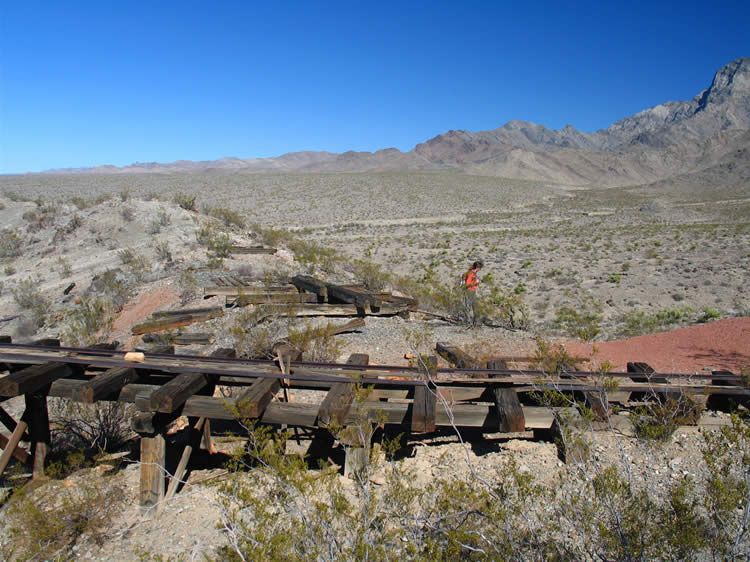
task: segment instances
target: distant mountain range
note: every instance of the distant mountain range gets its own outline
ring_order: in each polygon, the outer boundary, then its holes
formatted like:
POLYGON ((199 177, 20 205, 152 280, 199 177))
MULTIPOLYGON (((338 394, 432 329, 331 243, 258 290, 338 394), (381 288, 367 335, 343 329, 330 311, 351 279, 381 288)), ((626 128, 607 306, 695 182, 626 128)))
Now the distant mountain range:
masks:
POLYGON ((742 57, 724 66, 716 73, 710 86, 690 101, 667 102, 616 122, 606 129, 584 134, 569 125, 559 130, 551 130, 544 126, 522 121, 511 121, 496 130, 478 132, 451 130, 420 144, 407 153, 391 148, 373 152, 295 152, 272 158, 224 158, 213 161, 178 161, 170 163, 136 163, 125 167, 103 166, 86 169, 51 170, 50 173, 89 173, 102 174, 230 172, 237 173, 281 172, 368 172, 410 170, 452 169, 472 174, 547 181, 571 185, 621 186, 646 184, 683 176, 699 182, 726 181, 746 181, 750 173, 750 58, 742 57))

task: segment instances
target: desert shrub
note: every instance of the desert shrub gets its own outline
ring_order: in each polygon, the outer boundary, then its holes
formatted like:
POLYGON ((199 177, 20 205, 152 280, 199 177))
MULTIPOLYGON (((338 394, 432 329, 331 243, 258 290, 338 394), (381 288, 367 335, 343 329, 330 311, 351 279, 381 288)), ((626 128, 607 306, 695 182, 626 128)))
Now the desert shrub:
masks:
POLYGON ((121 190, 119 194, 121 202, 125 202, 130 198, 131 194, 130 190, 127 188, 125 188, 121 190))
POLYGON ((31 200, 27 197, 14 191, 7 190, 3 190, 3 196, 13 202, 27 202, 31 200))
POLYGON ((62 256, 58 256, 57 262, 57 266, 58 270, 63 278, 70 277, 72 274, 72 267, 70 263, 67 259, 62 256))
POLYGON ((207 223, 203 223, 196 232, 196 238, 199 244, 206 246, 210 257, 220 259, 232 256, 231 251, 233 245, 230 237, 227 233, 218 231, 211 225, 207 223))
POLYGON ((62 332, 62 338, 66 345, 75 347, 86 346, 106 341, 113 324, 114 307, 109 299, 104 298, 82 297, 79 303, 63 312, 64 324, 62 332))
POLYGON ((601 304, 597 302, 591 297, 585 297, 580 299, 576 307, 564 306, 558 309, 556 314, 556 318, 554 322, 557 327, 561 328, 568 334, 586 341, 592 341, 600 333, 601 329, 600 325, 601 319, 601 304))
POLYGON ((339 255, 335 249, 326 247, 313 243, 298 239, 287 241, 287 247, 295 254, 295 259, 311 273, 318 269, 324 272, 329 273, 333 272, 337 264, 343 261, 343 257, 339 255))
POLYGON ((160 208, 157 214, 158 223, 162 226, 168 226, 171 222, 170 216, 165 208, 160 208))
POLYGON ((249 226, 258 238, 259 237, 262 243, 269 246, 276 246, 280 244, 285 244, 293 238, 289 232, 268 227, 268 228, 262 226, 258 223, 254 223, 249 226))
POLYGON ((196 211, 196 195, 190 195, 180 192, 174 196, 174 202, 180 207, 185 210, 190 211, 196 211))
POLYGON ((17 270, 16 269, 13 265, 6 265, 4 269, 4 274, 7 276, 11 276, 15 274, 17 270))
POLYGON ((378 264, 361 260, 355 260, 352 265, 354 275, 357 281, 365 286, 368 290, 375 291, 383 291, 389 283, 390 275, 378 264))
POLYGON ((60 451, 82 450, 87 454, 104 451, 110 452, 119 450, 134 434, 129 423, 135 408, 131 405, 118 402, 100 402, 88 404, 65 400, 58 400, 50 410, 50 424, 54 449, 60 451))
POLYGON ((33 222, 37 222, 39 217, 35 211, 27 211, 23 213, 22 217, 25 221, 33 223, 33 222))
POLYGON ((2 202, 0 202, 0 210, 4 210, 6 207, 4 203, 2 202))
POLYGON ((698 320, 699 322, 703 323, 718 319, 721 317, 721 313, 716 309, 709 306, 704 306, 702 309, 702 313, 698 320))
POLYGON ((158 260, 164 262, 172 262, 172 255, 169 246, 168 242, 164 241, 162 242, 158 242, 154 244, 154 250, 156 254, 158 260))
POLYGON ((537 369, 549 374, 559 374, 565 372, 577 370, 579 365, 577 359, 568 353, 566 349, 560 344, 552 344, 539 338, 536 342, 538 348, 535 350, 534 359, 530 365, 532 369, 537 369))
POLYGON ((4 231, 0 237, 0 258, 13 258, 21 255, 24 243, 23 239, 17 232, 12 232, 4 231))
POLYGON ((630 417, 638 436, 649 440, 664 441, 668 440, 677 428, 682 425, 696 425, 704 406, 685 393, 676 394, 672 393, 663 398, 655 394, 646 404, 638 406, 632 411, 630 417))
POLYGON ((181 273, 177 283, 179 290, 180 301, 183 305, 190 301, 194 297, 195 297, 199 289, 198 283, 194 275, 186 270, 181 273))
POLYGON ((80 210, 85 210, 93 205, 93 201, 81 197, 75 196, 71 198, 71 203, 76 206, 80 210))
POLYGON ((147 227, 147 233, 153 235, 159 234, 160 232, 162 227, 158 219, 154 219, 149 222, 149 224, 147 227))
POLYGON ((505 328, 526 330, 529 325, 529 310, 521 294, 504 290, 491 284, 489 287, 489 295, 479 295, 476 303, 479 313, 480 318, 486 318, 493 322, 498 322, 505 328))
POLYGON ((130 298, 132 291, 128 283, 119 269, 107 270, 100 274, 93 276, 88 292, 95 295, 102 295, 108 297, 111 301, 115 309, 119 309, 130 298))
POLYGON ((29 313, 32 322, 34 326, 39 327, 43 326, 47 320, 50 303, 48 299, 44 296, 38 288, 39 280, 29 277, 20 281, 10 289, 15 302, 22 310, 29 313))
POLYGON ((289 328, 287 338, 290 343, 303 353, 306 360, 318 362, 332 362, 338 359, 342 350, 342 346, 331 333, 335 328, 334 324, 329 323, 323 326, 319 326, 315 327, 308 323, 303 328, 289 328))
POLYGON ((630 336, 634 336, 659 331, 686 320, 689 319, 693 311, 689 306, 684 306, 671 309, 664 309, 652 314, 647 314, 643 311, 633 312, 624 316, 625 323, 624 334, 630 336))
POLYGON ((245 220, 240 213, 224 207, 208 207, 204 209, 205 214, 218 219, 227 227, 234 226, 241 228, 245 228, 246 224, 245 220))
POLYGON ((127 222, 132 222, 135 218, 135 210, 130 207, 124 207, 120 209, 120 214, 123 220, 127 222))
POLYGON ((76 486, 66 486, 63 482, 54 480, 40 486, 28 485, 13 494, 6 508, 4 525, 10 540, 4 546, 2 554, 4 559, 44 559, 55 560, 68 559, 74 556, 72 548, 78 540, 84 536, 99 544, 103 543, 111 526, 111 520, 122 508, 125 498, 124 490, 113 477, 87 475, 80 478, 76 486))
POLYGON ((241 310, 236 316, 228 331, 238 355, 251 358, 257 358, 270 359, 274 357, 273 345, 281 341, 288 330, 289 321, 280 315, 289 309, 272 305, 261 305, 241 310))

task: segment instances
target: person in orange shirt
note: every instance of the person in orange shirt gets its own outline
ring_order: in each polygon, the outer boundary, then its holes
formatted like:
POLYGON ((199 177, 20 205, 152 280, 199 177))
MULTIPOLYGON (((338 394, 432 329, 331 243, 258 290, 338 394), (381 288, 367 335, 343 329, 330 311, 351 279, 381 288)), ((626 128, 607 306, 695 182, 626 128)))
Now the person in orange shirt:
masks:
POLYGON ((483 266, 482 261, 475 261, 469 270, 462 275, 461 280, 461 286, 463 295, 464 309, 463 313, 465 314, 466 320, 473 324, 477 322, 477 317, 475 308, 476 294, 479 283, 479 279, 478 275, 483 266))

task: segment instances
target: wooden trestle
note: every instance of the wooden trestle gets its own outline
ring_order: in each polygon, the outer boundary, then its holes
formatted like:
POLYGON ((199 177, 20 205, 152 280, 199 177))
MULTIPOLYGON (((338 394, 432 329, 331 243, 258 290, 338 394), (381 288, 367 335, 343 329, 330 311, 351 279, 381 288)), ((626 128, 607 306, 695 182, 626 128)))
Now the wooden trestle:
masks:
MULTIPOLYGON (((0 339, 0 363, 9 373, 0 378, 0 401, 24 394, 26 409, 20 420, 15 420, 0 406, 0 421, 12 434, 0 434, 0 475, 12 457, 31 466, 35 477, 43 473, 50 436, 46 397, 51 396, 87 403, 116 400, 135 404, 132 427, 140 436, 141 459, 140 504, 149 508, 175 493, 186 472, 192 452, 202 443, 211 451, 211 420, 255 419, 264 424, 312 428, 341 427, 360 422, 363 416, 416 433, 430 433, 441 427, 476 428, 486 432, 516 432, 551 428, 554 413, 547 408, 522 404, 518 394, 546 388, 580 392, 593 403, 603 385, 602 375, 582 371, 551 376, 539 371, 508 369, 504 360, 491 361, 486 367, 435 369, 436 358, 425 361, 425 368, 368 365, 368 355, 355 353, 346 364, 300 362, 283 347, 276 361, 236 359, 232 349, 220 349, 209 356, 188 356, 168 354, 174 348, 161 348, 162 353, 147 353, 142 361, 126 360, 126 353, 102 346, 84 349, 59 347, 57 340, 43 340, 27 345, 11 344, 8 337, 0 339), (165 472, 167 427, 179 416, 188 416, 190 435, 174 475, 165 472), (279 391, 291 389, 326 390, 325 398, 318 404, 285 401, 279 391), (355 384, 373 386, 364 403, 354 406, 355 384), (230 399, 213 396, 217 384, 239 387, 230 399), (29 451, 20 446, 21 441, 31 444, 29 451)), ((732 395, 745 400, 750 394, 739 377, 725 371, 699 375, 654 373, 646 364, 632 363, 627 373, 607 373, 606 378, 620 378, 617 399, 627 401, 631 392, 681 392, 732 395)), ((451 352, 460 364, 469 365, 469 359, 440 343, 439 352, 451 352)))

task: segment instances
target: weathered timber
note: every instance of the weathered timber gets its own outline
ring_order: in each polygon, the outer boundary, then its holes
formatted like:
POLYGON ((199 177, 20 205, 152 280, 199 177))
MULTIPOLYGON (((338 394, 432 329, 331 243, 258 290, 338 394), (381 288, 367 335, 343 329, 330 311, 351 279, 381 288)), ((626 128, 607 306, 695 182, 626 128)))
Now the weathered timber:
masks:
MULTIPOLYGON (((165 337, 174 345, 191 345, 200 344, 205 345, 213 343, 215 339, 214 335, 210 333, 178 333, 176 334, 169 334, 165 337)), ((155 341, 159 341, 161 337, 150 334, 144 334, 142 338, 144 342, 149 343, 155 341)))
POLYGON ((312 293, 318 296, 319 302, 323 303, 328 302, 328 291, 326 283, 318 280, 310 276, 299 275, 292 277, 291 282, 298 290, 312 293))
MULTIPOLYGON (((21 462, 27 464, 31 458, 31 456, 22 446, 16 445, 11 451, 11 455, 21 462)), ((0 433, 0 447, 4 452, 9 446, 11 438, 2 433, 0 433)), ((2 470, 0 470, 0 474, 2 474, 2 470)))
POLYGON ((38 365, 33 365, 14 372, 0 379, 0 396, 12 397, 27 393, 38 391, 56 379, 69 376, 74 372, 69 364, 57 362, 49 362, 38 365))
POLYGON ((425 385, 415 387, 414 394, 413 408, 411 426, 412 433, 426 433, 433 432, 435 428, 436 398, 434 390, 425 385))
POLYGON ((60 347, 60 340, 57 338, 42 338, 33 341, 31 345, 43 347, 60 347))
POLYGON ((207 421, 206 417, 200 417, 198 421, 190 424, 190 433, 187 444, 184 449, 177 467, 170 481, 165 497, 168 500, 173 496, 184 477, 186 472, 189 460, 194 449, 199 447, 204 426, 207 421))
POLYGON ((8 344, 12 343, 12 337, 8 335, 0 335, 0 343, 4 344, 8 344))
POLYGON ((115 367, 95 376, 90 380, 84 382, 72 391, 70 398, 75 401, 91 404, 96 401, 104 399, 118 393, 122 387, 138 380, 139 376, 138 372, 134 369, 127 367, 115 367))
MULTIPOLYGON (((318 412, 318 416, 317 424, 326 426, 334 423, 342 427, 348 415, 354 398, 354 384, 350 383, 337 383, 332 386, 321 404, 318 412)), ((357 353, 351 355, 346 364, 365 365, 369 362, 369 355, 365 354, 357 353)))
POLYGON ((71 282, 65 289, 64 288, 63 295, 67 295, 75 288, 76 284, 75 282, 71 282))
POLYGON ((132 334, 136 335, 140 335, 151 332, 155 332, 178 328, 190 325, 199 321, 190 315, 183 315, 148 321, 137 325, 133 326, 131 330, 132 334))
POLYGON ((3 452, 0 456, 0 476, 3 473, 15 451, 16 448, 21 440, 22 436, 28 427, 27 423, 22 419, 17 425, 10 437, 7 444, 3 448, 3 452))
POLYGON ((356 330, 365 326, 365 318, 356 318, 351 320, 345 324, 340 326, 333 326, 325 332, 328 336, 332 336, 356 330))
POLYGON ((17 423, 13 418, 4 408, 0 407, 0 420, 7 429, 12 432, 15 430, 17 423))
POLYGON ((298 305, 286 305, 282 304, 274 308, 274 314, 283 317, 289 316, 296 317, 309 317, 313 316, 334 317, 350 317, 370 315, 371 316, 392 316, 404 311, 407 308, 384 304, 376 308, 370 308, 366 311, 364 308, 349 304, 337 304, 333 305, 319 304, 307 304, 303 303, 298 305))
POLYGON ((204 298, 215 296, 245 296, 251 299, 267 296, 279 296, 300 295, 299 291, 295 286, 291 285, 280 287, 260 287, 244 285, 239 285, 226 283, 216 286, 203 287, 203 292, 204 298))
MULTIPOLYGON (((169 414, 159 412, 139 411, 134 413, 131 419, 131 429, 143 437, 149 437, 164 432, 167 426, 175 420, 178 416, 179 412, 169 414)), ((150 402, 150 392, 147 394, 143 393, 139 393, 134 396, 133 401, 137 406, 150 402)))
POLYGON ((184 373, 176 376, 163 385, 150 396, 150 406, 147 410, 165 413, 171 413, 184 404, 189 397, 198 392, 209 384, 213 384, 213 377, 200 373, 184 373))
POLYGON ((230 248, 230 252, 233 254, 274 254, 278 251, 276 248, 260 246, 251 246, 251 247, 235 245, 230 248))
POLYGON ((327 284, 328 302, 337 302, 356 305, 359 309, 368 306, 371 308, 377 309, 382 305, 381 301, 370 294, 352 290, 340 285, 331 284, 327 284))
MULTIPOLYGON (((520 432, 525 431, 526 426, 526 422, 523 409, 520 403, 517 392, 511 387, 507 386, 499 386, 492 389, 492 393, 499 422, 498 426, 498 430, 505 433, 520 432)), ((492 360, 487 363, 487 368, 491 370, 502 370, 507 369, 507 363, 503 360, 492 360)))
POLYGON ((459 347, 446 342, 438 342, 435 349, 438 354, 457 368, 461 369, 468 368, 475 368, 479 366, 479 362, 470 355, 465 352, 459 347))
POLYGON ((239 395, 233 404, 239 418, 244 418, 253 419, 261 417, 274 396, 280 390, 280 380, 273 378, 257 378, 247 390, 239 395))
POLYGON ((38 393, 34 392, 25 394, 25 400, 26 410, 24 415, 28 421, 29 426, 28 429, 31 442, 31 453, 33 457, 33 478, 39 478, 44 476, 44 465, 51 441, 47 403, 47 398, 46 394, 38 393))
POLYGON ((150 317, 153 319, 162 319, 185 316, 204 317, 217 317, 222 316, 224 312, 221 306, 215 306, 211 307, 204 307, 185 309, 162 311, 153 312, 150 317))
POLYGON ((155 506, 164 498, 165 485, 166 446, 164 437, 161 433, 151 437, 142 437, 140 441, 140 480, 139 503, 141 507, 148 508, 155 506))
POLYGON ((265 294, 255 294, 249 295, 238 291, 235 295, 228 290, 222 292, 224 296, 227 296, 227 307, 258 305, 283 304, 311 304, 318 303, 318 298, 315 294, 309 293, 301 293, 297 292, 293 293, 265 294))

